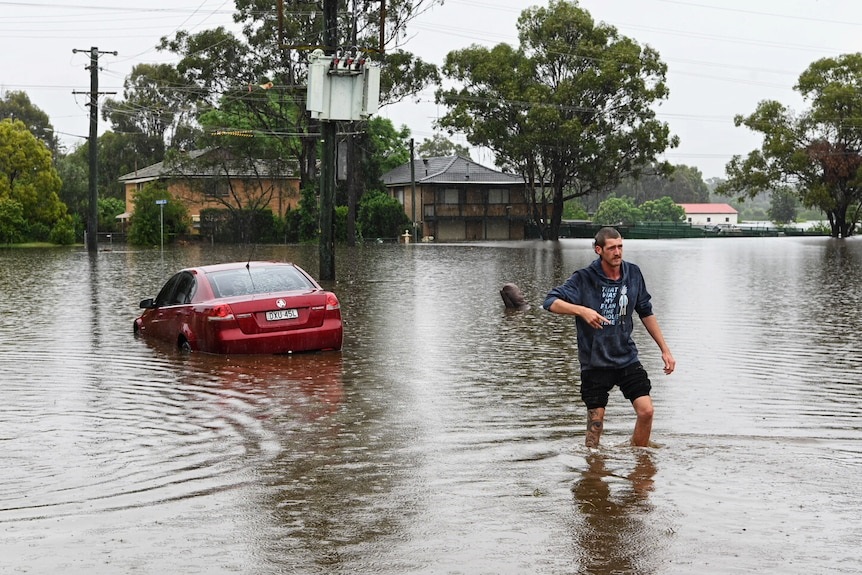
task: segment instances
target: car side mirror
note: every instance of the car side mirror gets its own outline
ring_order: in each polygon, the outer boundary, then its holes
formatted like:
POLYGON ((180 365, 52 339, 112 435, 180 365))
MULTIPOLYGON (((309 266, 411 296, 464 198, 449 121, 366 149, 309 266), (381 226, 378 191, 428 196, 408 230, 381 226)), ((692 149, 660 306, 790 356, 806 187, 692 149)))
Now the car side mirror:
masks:
POLYGON ((142 300, 139 305, 139 307, 144 309, 148 309, 156 307, 153 298, 149 298, 142 300))

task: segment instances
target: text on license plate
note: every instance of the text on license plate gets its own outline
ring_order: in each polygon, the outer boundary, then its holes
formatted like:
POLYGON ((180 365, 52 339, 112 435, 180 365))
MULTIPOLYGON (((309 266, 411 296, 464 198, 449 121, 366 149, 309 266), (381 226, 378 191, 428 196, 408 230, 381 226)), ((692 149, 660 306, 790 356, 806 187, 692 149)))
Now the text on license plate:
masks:
POLYGON ((269 321, 275 321, 289 319, 296 319, 298 316, 298 311, 295 309, 282 309, 284 310, 266 311, 266 319, 269 321))

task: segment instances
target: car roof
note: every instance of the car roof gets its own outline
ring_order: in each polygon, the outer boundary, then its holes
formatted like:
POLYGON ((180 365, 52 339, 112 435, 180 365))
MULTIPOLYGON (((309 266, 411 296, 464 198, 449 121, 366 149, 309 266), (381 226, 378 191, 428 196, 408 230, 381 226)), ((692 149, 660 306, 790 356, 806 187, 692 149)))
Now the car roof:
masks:
POLYGON ((187 269, 188 272, 193 270, 206 273, 235 270, 250 267, 259 267, 276 265, 280 265, 293 267, 297 267, 296 265, 290 262, 268 261, 244 261, 240 262, 234 262, 205 265, 187 269))

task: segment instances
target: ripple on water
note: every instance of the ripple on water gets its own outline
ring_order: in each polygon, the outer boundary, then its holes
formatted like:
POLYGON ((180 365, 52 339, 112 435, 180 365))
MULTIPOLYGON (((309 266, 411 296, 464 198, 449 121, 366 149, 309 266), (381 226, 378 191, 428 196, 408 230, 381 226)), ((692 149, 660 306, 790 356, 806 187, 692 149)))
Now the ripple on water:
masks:
POLYGON ((25 362, 32 367, 23 378, 19 371, 4 379, 4 396, 9 408, 0 413, 0 440, 8 466, 0 484, 0 522, 145 506, 234 488, 254 479, 249 470, 253 463, 271 459, 279 453, 290 430, 336 407, 340 398, 340 355, 312 363, 294 358, 266 358, 264 365, 209 356, 188 356, 140 343, 137 350, 87 356, 26 346, 4 352, 4 361, 25 362), (310 382, 313 367, 320 376, 310 382))

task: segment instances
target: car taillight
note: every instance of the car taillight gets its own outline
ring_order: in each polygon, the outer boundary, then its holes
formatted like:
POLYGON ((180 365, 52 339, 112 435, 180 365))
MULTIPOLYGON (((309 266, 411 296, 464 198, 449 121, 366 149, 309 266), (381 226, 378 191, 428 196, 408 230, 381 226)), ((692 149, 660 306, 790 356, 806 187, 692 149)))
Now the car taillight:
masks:
POLYGON ((340 305, 339 301, 335 295, 336 294, 329 292, 331 293, 327 293, 326 300, 326 311, 336 310, 340 310, 340 305))
POLYGON ((234 316, 231 307, 227 304, 219 304, 206 311, 207 319, 211 321, 222 321, 233 320, 234 316))

